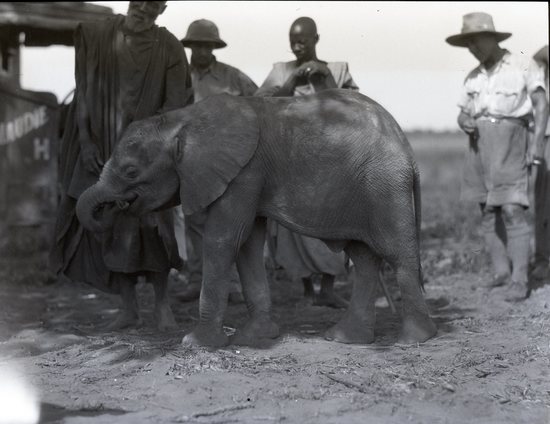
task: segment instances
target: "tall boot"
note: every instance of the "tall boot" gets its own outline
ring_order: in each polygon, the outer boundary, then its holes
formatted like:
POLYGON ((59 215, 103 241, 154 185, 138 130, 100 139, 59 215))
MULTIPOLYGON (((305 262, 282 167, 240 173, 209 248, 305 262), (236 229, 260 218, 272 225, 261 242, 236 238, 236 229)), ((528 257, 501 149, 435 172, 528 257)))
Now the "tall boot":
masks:
POLYGON ((528 280, 528 271, 530 240, 530 229, 528 223, 524 220, 506 225, 508 241, 508 253, 512 261, 512 281, 517 283, 526 284, 528 280))
POLYGON ((528 269, 530 241, 530 229, 526 219, 525 210, 515 208, 505 219, 508 241, 508 252, 512 262, 512 284, 508 287, 506 301, 512 301, 521 300, 527 298, 528 269))
POLYGON ((508 256, 506 245, 506 231, 500 210, 493 212, 484 212, 482 219, 482 228, 486 247, 490 255, 494 274, 493 280, 489 283, 490 287, 497 287, 505 284, 510 275, 510 263, 508 256))

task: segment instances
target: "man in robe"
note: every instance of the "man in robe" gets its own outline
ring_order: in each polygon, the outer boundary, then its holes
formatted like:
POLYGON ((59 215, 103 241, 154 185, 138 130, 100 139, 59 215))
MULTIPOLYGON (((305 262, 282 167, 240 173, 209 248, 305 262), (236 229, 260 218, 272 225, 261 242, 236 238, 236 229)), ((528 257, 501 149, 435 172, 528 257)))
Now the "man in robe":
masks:
POLYGON ((123 213, 119 214, 111 231, 103 234, 93 234, 81 226, 75 214, 76 201, 83 192, 98 180, 102 167, 106 163, 124 131, 131 122, 192 103, 188 65, 184 50, 178 41, 168 30, 155 25, 156 18, 166 9, 166 1, 130 1, 127 16, 119 15, 99 22, 80 24, 75 32, 76 90, 68 126, 63 136, 60 159, 62 195, 56 226, 55 241, 51 256, 51 262, 54 272, 71 280, 85 282, 110 293, 119 294, 122 300, 121 312, 109 327, 117 329, 140 324, 135 288, 139 276, 143 276, 154 285, 155 293, 155 317, 160 330, 172 329, 175 323, 167 298, 167 277, 171 268, 179 268, 181 264, 173 229, 172 211, 156 212, 139 218, 123 213))
MULTIPOLYGON (((275 63, 272 70, 255 95, 260 96, 302 96, 312 94, 326 89, 335 88, 359 90, 351 76, 346 62, 328 62, 318 59, 316 49, 319 38, 314 20, 308 17, 300 17, 292 23, 289 34, 290 47, 297 60, 275 63)), ((283 267, 292 280, 302 279, 306 299, 315 304, 336 307, 345 307, 347 303, 335 294, 333 288, 336 276, 346 274, 345 253, 334 253, 320 240, 297 234, 275 223, 270 223, 270 249, 276 263, 283 267), (319 295, 315 300, 313 281, 315 277, 321 277, 321 287, 319 295)))

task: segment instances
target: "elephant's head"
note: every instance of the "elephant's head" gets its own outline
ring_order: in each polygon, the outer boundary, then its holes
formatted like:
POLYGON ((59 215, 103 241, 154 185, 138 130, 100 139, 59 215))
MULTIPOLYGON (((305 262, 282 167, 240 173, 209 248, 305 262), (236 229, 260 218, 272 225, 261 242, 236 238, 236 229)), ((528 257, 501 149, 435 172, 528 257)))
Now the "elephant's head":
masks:
POLYGON ((258 119, 255 112, 246 100, 225 95, 208 98, 194 105, 133 123, 126 130, 103 169, 98 182, 85 191, 79 198, 76 209, 79 220, 88 229, 97 232, 106 231, 112 226, 115 216, 123 210, 134 215, 138 215, 175 206, 181 202, 184 213, 190 214, 204 208, 221 196, 229 184, 249 161, 256 150, 259 134, 258 119))

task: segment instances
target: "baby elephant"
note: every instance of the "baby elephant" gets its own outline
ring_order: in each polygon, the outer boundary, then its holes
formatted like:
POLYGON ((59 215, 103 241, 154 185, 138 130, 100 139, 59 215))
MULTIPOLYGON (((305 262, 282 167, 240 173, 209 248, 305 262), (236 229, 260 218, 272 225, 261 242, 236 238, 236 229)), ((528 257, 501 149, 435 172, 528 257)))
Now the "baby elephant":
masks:
POLYGON ((219 347, 230 343, 222 328, 228 294, 228 278, 232 264, 236 262, 250 318, 245 326, 237 331, 232 342, 236 344, 251 344, 263 338, 276 338, 279 334, 279 328, 271 319, 271 301, 263 259, 266 217, 274 220, 295 232, 323 240, 333 251, 345 250, 355 264, 359 278, 355 279, 350 304, 341 321, 327 331, 325 338, 345 343, 371 343, 374 339, 376 291, 381 260, 385 260, 394 268, 402 296, 402 325, 399 338, 400 343, 423 342, 436 334, 436 328, 430 317, 421 289, 419 250, 420 203, 419 176, 411 148, 399 126, 389 113, 373 100, 356 92, 334 89, 309 96, 290 98, 246 98, 223 95, 208 98, 194 105, 131 124, 103 169, 100 179, 81 196, 77 205, 78 219, 90 230, 103 231, 113 225, 112 203, 121 206, 125 213, 139 215, 173 206, 181 202, 185 215, 204 214, 203 254, 204 260, 199 323, 184 339, 184 343, 219 347))

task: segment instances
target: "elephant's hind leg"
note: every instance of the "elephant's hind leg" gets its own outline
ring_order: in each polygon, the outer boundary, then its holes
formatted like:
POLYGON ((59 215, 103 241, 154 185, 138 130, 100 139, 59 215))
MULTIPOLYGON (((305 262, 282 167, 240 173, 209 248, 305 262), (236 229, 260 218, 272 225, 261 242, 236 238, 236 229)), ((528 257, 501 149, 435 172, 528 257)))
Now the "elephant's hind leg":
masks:
POLYGON ((353 289, 349 306, 343 318, 335 325, 328 330, 325 334, 326 339, 344 343, 365 344, 372 343, 374 339, 375 313, 375 297, 379 274, 381 259, 371 251, 371 249, 364 243, 356 241, 352 241, 347 245, 345 249, 355 265, 357 272, 357 276, 353 284, 353 289))
POLYGON ((252 346, 262 344, 262 339, 272 339, 279 336, 279 327, 271 320, 271 301, 270 292, 263 260, 263 250, 265 239, 266 220, 262 218, 256 218, 251 234, 240 250, 237 260, 237 265, 245 299, 250 317, 245 326, 237 331, 230 341, 233 344, 252 346))
POLYGON ((402 327, 398 339, 398 343, 407 344, 411 344, 423 342, 434 336, 437 332, 437 328, 430 317, 428 308, 421 290, 420 281, 420 272, 417 258, 413 257, 398 260, 398 264, 392 264, 396 270, 396 276, 398 284, 400 288, 402 299, 402 327))

